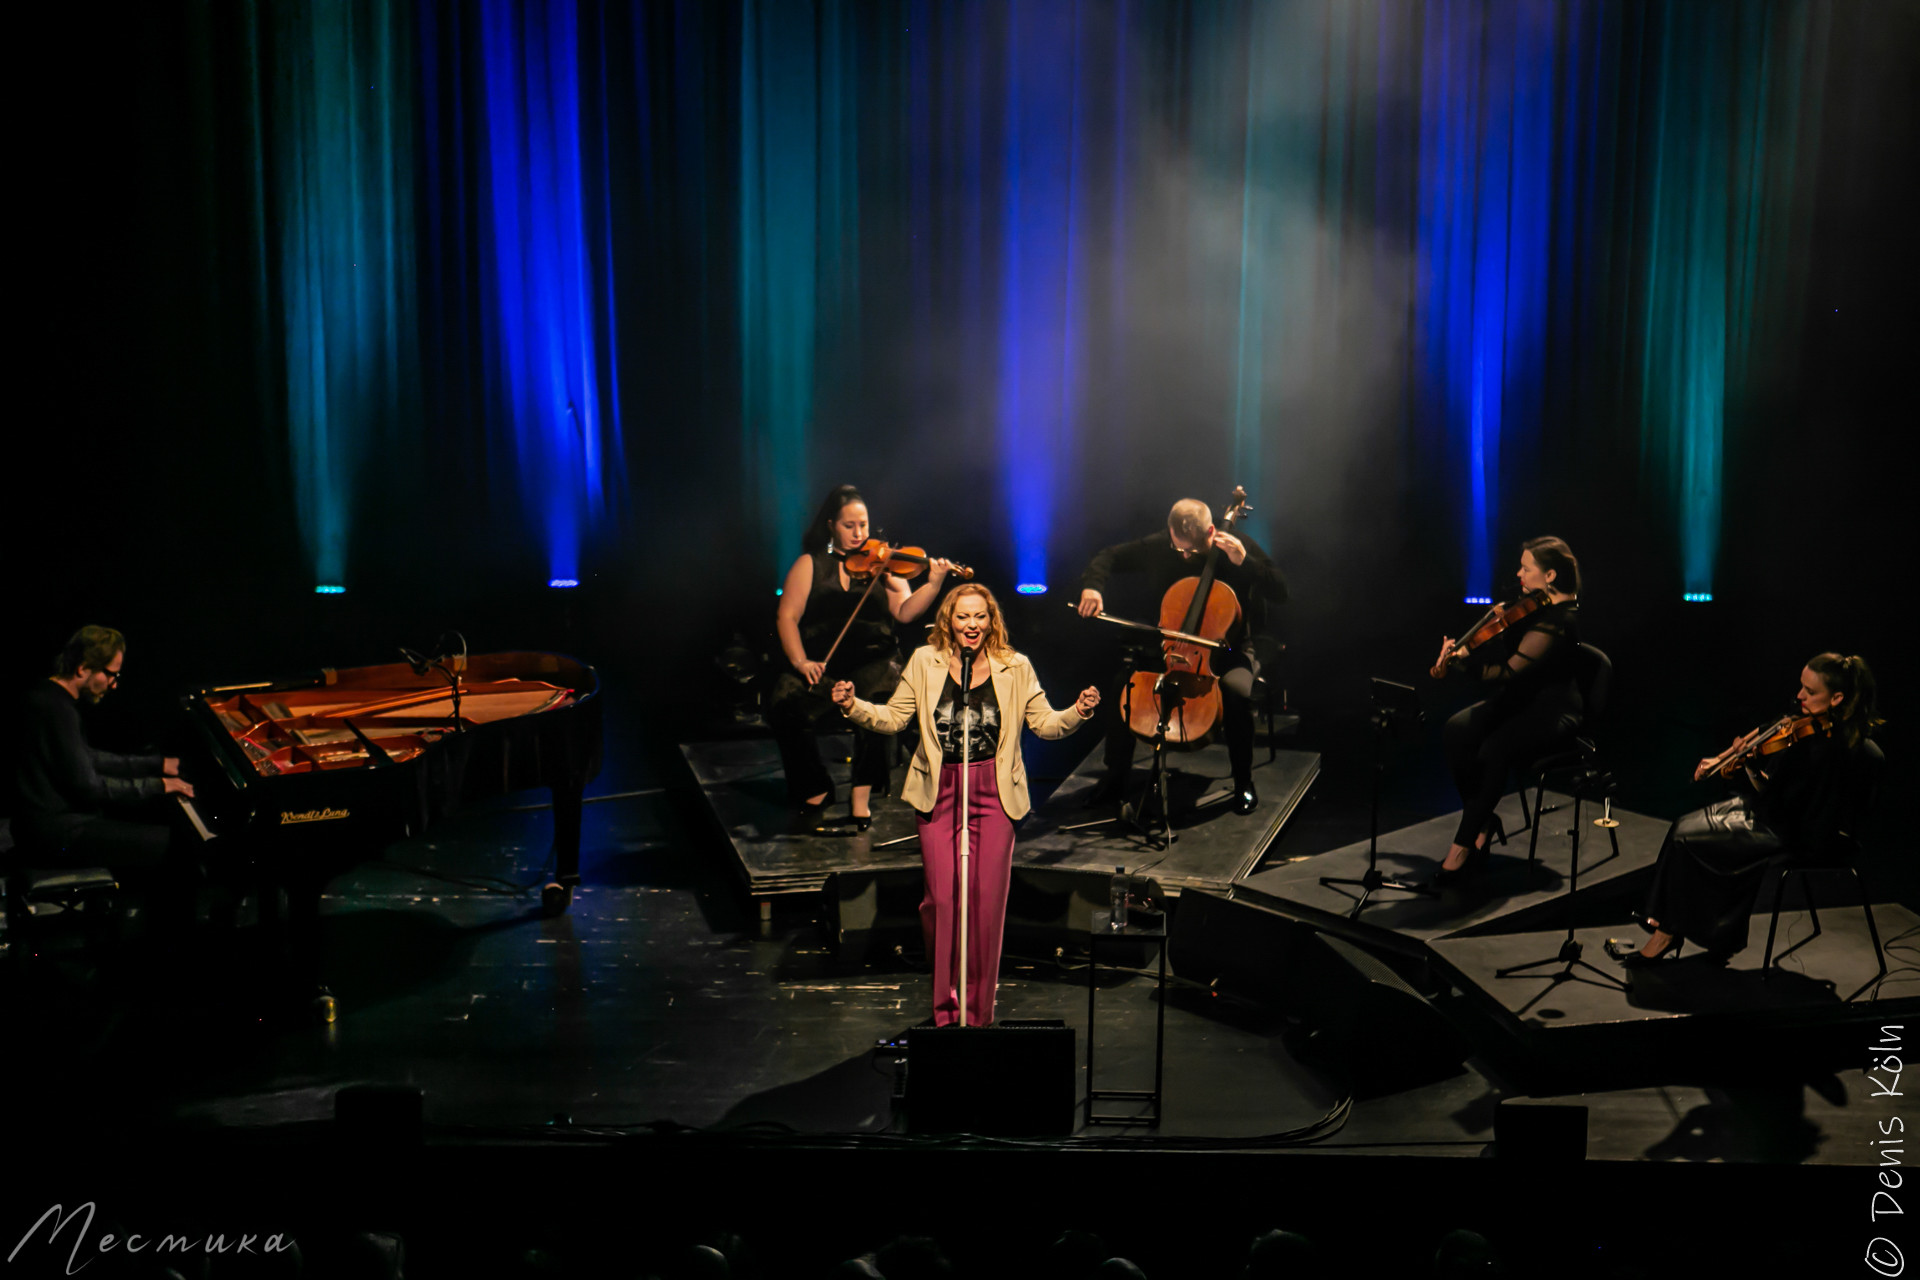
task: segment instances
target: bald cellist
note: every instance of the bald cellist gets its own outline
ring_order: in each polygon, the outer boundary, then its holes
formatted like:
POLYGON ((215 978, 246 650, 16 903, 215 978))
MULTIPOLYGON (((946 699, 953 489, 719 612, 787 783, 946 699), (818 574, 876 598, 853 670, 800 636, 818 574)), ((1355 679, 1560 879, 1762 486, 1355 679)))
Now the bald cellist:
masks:
MULTIPOLYGON (((1288 598, 1287 583, 1267 554, 1248 535, 1217 529, 1208 504, 1187 497, 1173 504, 1163 529, 1136 540, 1106 547, 1093 557, 1083 574, 1078 613, 1093 618, 1106 608, 1105 595, 1115 574, 1139 574, 1157 602, 1180 580, 1198 575, 1200 558, 1217 547, 1215 579, 1231 587, 1240 599, 1244 620, 1226 638, 1233 650, 1216 658, 1222 700, 1221 724, 1234 774, 1233 812, 1246 816, 1259 805, 1252 778, 1253 715, 1250 698, 1257 669, 1251 654, 1240 650, 1245 631, 1244 615, 1256 595, 1277 606, 1288 598)), ((1114 680, 1115 694, 1108 699, 1103 778, 1089 795, 1089 804, 1113 803, 1126 796, 1136 740, 1123 709, 1123 680, 1114 680)))

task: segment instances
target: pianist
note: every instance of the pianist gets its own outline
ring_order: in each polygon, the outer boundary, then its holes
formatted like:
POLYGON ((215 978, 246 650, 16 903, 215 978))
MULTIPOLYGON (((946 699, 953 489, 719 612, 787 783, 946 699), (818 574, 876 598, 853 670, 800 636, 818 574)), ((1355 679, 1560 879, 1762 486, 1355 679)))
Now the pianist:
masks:
POLYGON ((96 703, 117 685, 125 659, 125 641, 120 631, 89 625, 77 631, 55 658, 55 674, 31 688, 24 701, 15 780, 14 856, 21 865, 49 869, 104 865, 124 880, 168 883, 165 888, 181 892, 198 878, 170 875, 193 866, 161 806, 168 796, 192 797, 193 787, 178 775, 178 759, 158 756, 127 756, 96 750, 86 741, 79 703, 96 703))

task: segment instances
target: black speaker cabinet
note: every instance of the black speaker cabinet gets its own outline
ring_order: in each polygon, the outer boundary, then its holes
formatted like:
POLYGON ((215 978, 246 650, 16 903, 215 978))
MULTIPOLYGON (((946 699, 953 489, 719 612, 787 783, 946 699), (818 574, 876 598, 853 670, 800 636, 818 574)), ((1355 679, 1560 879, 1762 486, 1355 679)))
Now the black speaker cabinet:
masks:
POLYGON ((1067 1136, 1073 1132, 1076 1088, 1074 1031, 1059 1020, 1006 1021, 987 1028, 915 1027, 908 1032, 906 1101, 909 1129, 917 1133, 969 1133, 993 1136, 1067 1136))
POLYGON ((1586 1158, 1588 1107, 1581 1105, 1531 1103, 1509 1099, 1500 1102, 1495 1111, 1495 1155, 1504 1160, 1549 1163, 1579 1163, 1586 1158))
POLYGON ((1314 1032, 1299 1048, 1305 1058, 1324 1051, 1360 1097, 1371 1096, 1454 1074, 1472 1048, 1444 1014, 1377 956, 1341 938, 1285 916, 1250 893, 1233 899, 1201 889, 1186 889, 1177 903, 1168 956, 1177 975, 1286 1011, 1302 1019, 1314 1032))

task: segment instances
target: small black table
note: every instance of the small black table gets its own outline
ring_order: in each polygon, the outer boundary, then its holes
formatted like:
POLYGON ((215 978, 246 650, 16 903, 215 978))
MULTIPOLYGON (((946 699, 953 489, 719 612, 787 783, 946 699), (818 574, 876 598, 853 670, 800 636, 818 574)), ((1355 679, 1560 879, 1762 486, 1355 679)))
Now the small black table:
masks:
POLYGON ((1157 1129, 1162 1117, 1165 1000, 1167 972, 1166 916, 1152 914, 1150 923, 1130 923, 1119 929, 1110 928, 1111 910, 1097 910, 1092 913, 1088 959, 1087 1092, 1085 1106, 1085 1124, 1144 1124, 1157 1129), (1096 973, 1101 947, 1113 941, 1142 939, 1159 941, 1154 1071, 1153 1089, 1102 1089, 1095 1087, 1094 1066, 1096 973), (1138 1115, 1096 1114, 1095 1101, 1147 1101, 1152 1115, 1144 1120, 1138 1115))

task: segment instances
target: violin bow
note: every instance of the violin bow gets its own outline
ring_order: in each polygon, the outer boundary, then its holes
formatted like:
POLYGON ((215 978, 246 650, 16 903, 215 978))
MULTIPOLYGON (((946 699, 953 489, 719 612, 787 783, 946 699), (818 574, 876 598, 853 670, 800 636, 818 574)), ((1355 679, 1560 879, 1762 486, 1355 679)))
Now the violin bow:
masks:
MULTIPOLYGON (((1125 618, 1103 612, 1091 616, 1092 620, 1105 622, 1131 629, 1150 632, 1166 640, 1174 640, 1216 650, 1231 652, 1233 648, 1222 640, 1216 640, 1125 618)), ((1077 612, 1077 605, 1068 602, 1067 606, 1077 612)))
MULTIPOLYGON (((822 662, 823 667, 828 664, 862 607, 869 597, 874 587, 884 575, 884 566, 881 566, 870 578, 865 590, 835 639, 822 662)), ((825 680, 824 670, 821 678, 825 680)))

